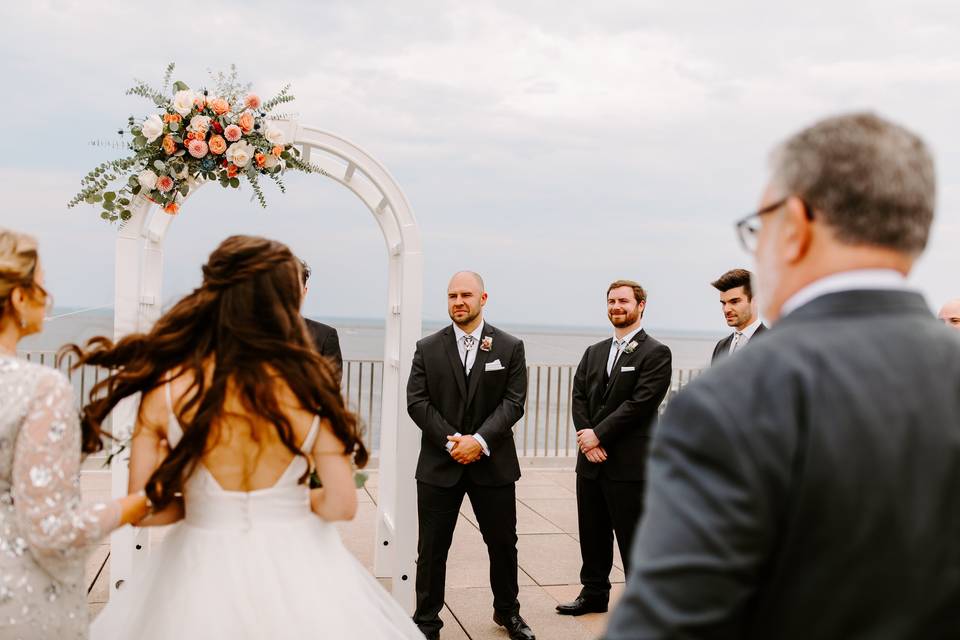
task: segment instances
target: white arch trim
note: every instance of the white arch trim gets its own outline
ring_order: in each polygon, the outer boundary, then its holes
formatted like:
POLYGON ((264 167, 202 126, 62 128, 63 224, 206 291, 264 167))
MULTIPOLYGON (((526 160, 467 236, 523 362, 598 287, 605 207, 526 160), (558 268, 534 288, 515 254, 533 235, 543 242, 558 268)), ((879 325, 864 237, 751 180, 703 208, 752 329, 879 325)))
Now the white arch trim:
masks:
MULTIPOLYGON (((388 254, 388 301, 385 320, 385 339, 376 544, 374 570, 376 576, 393 578, 393 595, 411 614, 413 610, 417 531, 415 469, 419 448, 419 431, 406 412, 405 391, 415 345, 421 335, 422 257, 419 230, 407 198, 385 167, 361 148, 340 136, 292 121, 282 122, 289 140, 302 148, 303 158, 322 169, 325 175, 351 190, 370 210, 382 232, 388 254)), ((115 285, 115 337, 149 329, 160 315, 164 241, 168 227, 175 219, 144 198, 136 198, 131 209, 133 216, 120 230, 116 242, 115 285)), ((110 589, 115 592, 139 568, 149 550, 149 532, 128 527, 113 533, 111 541, 110 589)), ((119 404, 113 414, 113 429, 123 437, 131 433, 139 398, 130 398, 119 404)), ((128 465, 122 463, 112 465, 112 495, 127 495, 128 465)), ((186 207, 181 215, 192 215, 186 207)))

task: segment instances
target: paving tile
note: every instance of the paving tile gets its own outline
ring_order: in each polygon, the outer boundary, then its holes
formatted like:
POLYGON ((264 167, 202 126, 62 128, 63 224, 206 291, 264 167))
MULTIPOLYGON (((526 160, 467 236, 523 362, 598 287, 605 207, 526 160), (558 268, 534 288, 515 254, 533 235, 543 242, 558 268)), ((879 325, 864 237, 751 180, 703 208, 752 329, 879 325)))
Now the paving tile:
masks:
POLYGON ((88 604, 99 603, 106 603, 109 599, 109 568, 110 566, 109 559, 107 559, 99 578, 87 594, 87 600, 88 604))
MULTIPOLYGON (((590 633, 590 637, 596 638, 602 635, 608 623, 610 612, 612 612, 623 593, 624 584, 612 584, 608 613, 593 613, 575 617, 576 622, 590 633)), ((560 585, 544 587, 544 589, 558 604, 572 601, 580 594, 580 584, 576 585, 560 585)))
POLYGON ((517 499, 523 501, 531 499, 575 500, 575 493, 551 483, 550 485, 517 485, 516 492, 517 499))
POLYGON ((85 583, 89 589, 93 582, 100 572, 109 555, 110 548, 109 544, 102 544, 95 547, 91 553, 87 556, 85 570, 85 583))
MULTIPOLYGON (((540 587, 534 586, 520 587, 519 599, 521 606, 521 613, 539 639, 591 640, 595 637, 570 617, 556 615, 554 611, 556 601, 540 587)), ((484 593, 482 589, 461 588, 447 590, 447 603, 472 640, 505 640, 508 636, 505 630, 493 623, 492 598, 489 592, 484 593)))
MULTIPOLYGON (((581 565, 581 558, 579 545, 570 535, 563 534, 521 535, 518 546, 520 566, 541 586, 551 585, 578 584, 581 565)), ((624 578, 621 570, 615 567, 611 574, 611 581, 622 582, 624 578)))
POLYGON ((578 533, 577 510, 576 500, 536 499, 528 498, 520 500, 522 504, 550 522, 563 532, 576 535, 578 533))
POLYGON ((455 616, 446 605, 440 612, 440 617, 444 624, 441 633, 443 640, 471 640, 455 616))
POLYGON ((521 479, 517 482, 517 486, 554 486, 557 484, 556 479, 560 474, 553 471, 529 470, 522 470, 521 479))
POLYGON ((88 613, 90 621, 94 619, 107 604, 104 602, 99 602, 97 603, 88 603, 88 613))
MULTIPOLYGON (((448 589, 452 587, 463 588, 471 587, 484 588, 489 588, 489 557, 480 532, 465 518, 461 516, 458 521, 453 540, 448 556, 446 585, 448 589)), ((522 585, 531 585, 535 583, 530 576, 520 570, 518 574, 518 583, 522 585)))
MULTIPOLYGON (((561 529, 529 508, 523 502, 517 502, 517 532, 519 535, 528 534, 551 533, 562 533, 561 529)), ((479 526, 469 500, 467 498, 462 506, 460 512, 462 516, 472 523, 475 527, 479 526)))

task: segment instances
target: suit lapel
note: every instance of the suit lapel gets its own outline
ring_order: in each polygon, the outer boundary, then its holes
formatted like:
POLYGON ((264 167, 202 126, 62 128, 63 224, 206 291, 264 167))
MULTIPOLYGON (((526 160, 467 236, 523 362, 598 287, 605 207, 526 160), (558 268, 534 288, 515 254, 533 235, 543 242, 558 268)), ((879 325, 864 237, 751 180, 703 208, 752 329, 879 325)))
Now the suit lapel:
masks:
POLYGON ((446 328, 443 339, 443 344, 451 366, 453 377, 456 381, 459 390, 462 397, 466 397, 467 393, 463 365, 461 361, 454 331, 451 325, 446 328))
MULTIPOLYGON (((629 354, 625 353, 621 353, 619 359, 615 362, 610 374, 608 382, 605 389, 604 396, 608 394, 613 387, 615 381, 619 375, 622 367, 628 360, 632 360, 646 337, 645 331, 641 329, 631 340, 629 344, 636 341, 638 344, 637 348, 629 354)), ((609 344, 608 346, 608 358, 609 356, 609 344)), ((604 361, 604 368, 606 364, 604 361)))
MULTIPOLYGON (((481 350, 479 343, 477 346, 477 354, 469 377, 466 406, 469 407, 478 388, 485 364, 488 362, 492 349, 488 351, 481 350)), ((494 328, 485 322, 481 338, 481 344, 483 339, 489 337, 492 339, 494 332, 494 328)))

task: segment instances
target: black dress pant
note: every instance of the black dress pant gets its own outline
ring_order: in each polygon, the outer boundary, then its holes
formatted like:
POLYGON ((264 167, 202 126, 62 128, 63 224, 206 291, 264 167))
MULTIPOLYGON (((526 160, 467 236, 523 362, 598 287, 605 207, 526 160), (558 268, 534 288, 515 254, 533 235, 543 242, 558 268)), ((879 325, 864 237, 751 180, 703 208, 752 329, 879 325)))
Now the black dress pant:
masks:
POLYGON ((424 633, 436 631, 443 627, 439 615, 444 603, 446 566, 448 554, 464 495, 469 496, 488 553, 490 565, 490 583, 494 596, 493 609, 505 616, 519 612, 515 485, 481 486, 472 483, 466 473, 454 487, 435 486, 418 481, 418 513, 419 531, 416 585, 416 609, 413 620, 424 633))
POLYGON ((643 509, 644 483, 612 481, 601 476, 596 479, 590 479, 578 474, 576 489, 577 497, 579 538, 583 564, 580 575, 582 585, 581 596, 593 600, 608 602, 611 585, 609 578, 613 565, 613 545, 615 532, 623 563, 625 574, 629 574, 630 549, 643 509))

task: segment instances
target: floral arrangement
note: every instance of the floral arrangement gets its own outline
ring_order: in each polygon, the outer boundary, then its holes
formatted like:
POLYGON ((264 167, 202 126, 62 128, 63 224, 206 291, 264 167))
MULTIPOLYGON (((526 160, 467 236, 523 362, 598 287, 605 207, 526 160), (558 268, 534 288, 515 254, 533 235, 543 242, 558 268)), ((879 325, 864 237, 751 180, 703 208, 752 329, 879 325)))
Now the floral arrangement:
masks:
POLYGON ((178 214, 182 200, 201 182, 215 181, 225 188, 238 188, 243 177, 250 185, 262 207, 267 206, 260 182, 261 177, 271 180, 285 193, 281 175, 288 169, 311 173, 323 173, 322 169, 304 161, 276 121, 283 117, 271 113, 277 106, 293 101, 289 84, 270 100, 264 101, 239 81, 234 66, 229 74, 212 74, 213 89, 193 90, 181 81, 173 82, 171 93, 167 93, 175 66, 172 62, 167 68, 162 89, 158 92, 141 80, 125 93, 151 99, 157 109, 140 122, 131 116, 121 136, 128 132, 131 139, 118 145, 131 153, 126 157, 102 163, 81 179, 82 190, 67 204, 71 208, 82 202, 102 206, 101 218, 111 222, 128 220, 132 215, 129 207, 134 196, 141 195, 158 204, 169 214, 178 214))

